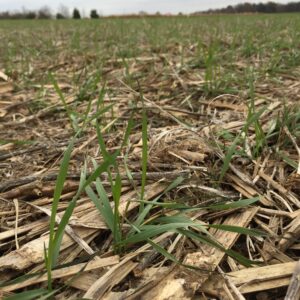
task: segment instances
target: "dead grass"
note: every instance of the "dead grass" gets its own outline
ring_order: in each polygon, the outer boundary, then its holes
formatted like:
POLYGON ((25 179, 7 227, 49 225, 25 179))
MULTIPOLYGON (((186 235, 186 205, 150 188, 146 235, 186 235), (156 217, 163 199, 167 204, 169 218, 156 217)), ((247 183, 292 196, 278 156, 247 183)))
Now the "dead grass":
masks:
MULTIPOLYGON (((63 239, 59 259, 60 268, 53 271, 54 287, 58 290, 54 299, 193 299, 206 299, 211 296, 221 299, 283 299, 299 258, 300 216, 299 184, 300 180, 300 124, 299 101, 300 94, 299 41, 293 26, 300 23, 298 16, 236 17, 231 20, 224 16, 169 20, 108 20, 80 25, 71 22, 42 24, 39 30, 30 21, 21 29, 20 23, 5 24, 0 34, 8 43, 0 49, 6 60, 0 64, 0 208, 0 281, 6 281, 44 271, 44 247, 49 238, 49 217, 60 160, 74 133, 64 106, 47 74, 53 72, 68 106, 81 126, 81 115, 91 101, 90 115, 95 114, 100 90, 105 86, 104 105, 114 104, 100 119, 107 150, 112 151, 119 147, 130 116, 134 113, 135 125, 127 146, 118 158, 122 184, 119 212, 123 219, 133 220, 138 212, 142 173, 142 105, 139 99, 142 91, 148 120, 148 165, 144 199, 149 201, 162 194, 168 185, 181 175, 185 180, 162 198, 162 202, 205 208, 187 213, 193 220, 207 224, 235 225, 265 231, 267 236, 247 236, 210 227, 209 232, 227 249, 231 249, 260 264, 256 267, 246 268, 222 251, 175 232, 167 232, 154 237, 153 241, 193 269, 189 269, 169 261, 147 242, 134 244, 115 255, 113 251, 113 238, 103 218, 87 195, 83 194, 78 201, 63 239), (254 205, 220 210, 207 209, 208 205, 233 202, 254 197, 260 198, 254 205), (260 111, 260 115, 248 127, 249 119, 260 111), (130 179, 124 163, 124 157, 131 174, 130 179), (17 48, 22 41, 29 47, 17 48), (241 31, 233 29, 239 23, 241 31)), ((59 219, 78 188, 81 168, 88 157, 93 157, 99 163, 103 160, 94 126, 87 127, 76 143, 71 156, 70 167, 58 208, 59 219)), ((3 297, 47 285, 47 276, 36 275, 0 288, 3 297)), ((158 206, 149 213, 148 222, 157 217, 174 215, 179 209, 158 206)), ((100 179, 111 197, 109 177, 104 174, 100 179)), ((294 273, 294 285, 288 293, 296 291, 298 277, 294 273)), ((127 233, 129 226, 125 221, 122 230, 127 233)), ((89 159, 88 172, 92 172, 92 165, 89 159)))

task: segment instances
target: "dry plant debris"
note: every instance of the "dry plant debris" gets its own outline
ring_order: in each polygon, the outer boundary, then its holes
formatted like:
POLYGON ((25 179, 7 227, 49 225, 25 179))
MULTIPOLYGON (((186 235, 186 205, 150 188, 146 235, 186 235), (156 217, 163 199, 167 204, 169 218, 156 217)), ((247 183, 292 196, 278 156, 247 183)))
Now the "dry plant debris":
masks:
POLYGON ((299 299, 300 203, 300 72, 299 15, 270 16, 214 16, 143 19, 102 19, 98 21, 43 21, 3 22, 1 27, 0 64, 0 253, 0 294, 3 299, 21 299, 26 295, 32 299, 160 299, 299 299), (68 169, 57 205, 56 224, 62 224, 71 203, 76 203, 65 227, 49 290, 49 274, 45 272, 45 257, 51 236, 50 221, 61 171, 60 164, 69 152, 68 169), (93 177, 95 164, 103 166, 114 152, 118 155, 78 194, 83 179, 93 177), (117 223, 110 223, 101 212, 110 212, 103 199, 110 200, 112 216, 117 223), (133 124, 129 136, 124 132, 133 119, 133 124), (77 132, 73 149, 69 146, 77 132), (148 206, 148 212, 139 220, 148 206))

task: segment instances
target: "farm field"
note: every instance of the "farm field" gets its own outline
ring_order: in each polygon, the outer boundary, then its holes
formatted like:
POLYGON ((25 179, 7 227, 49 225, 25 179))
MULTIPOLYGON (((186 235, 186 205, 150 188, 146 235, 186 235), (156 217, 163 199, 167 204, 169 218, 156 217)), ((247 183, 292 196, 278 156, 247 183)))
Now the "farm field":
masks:
POLYGON ((124 18, 105 18, 97 20, 62 20, 0 21, 0 298, 13 299, 281 299, 298 291, 287 289, 299 259, 300 211, 300 14, 278 14, 274 15, 231 15, 188 17, 124 18))

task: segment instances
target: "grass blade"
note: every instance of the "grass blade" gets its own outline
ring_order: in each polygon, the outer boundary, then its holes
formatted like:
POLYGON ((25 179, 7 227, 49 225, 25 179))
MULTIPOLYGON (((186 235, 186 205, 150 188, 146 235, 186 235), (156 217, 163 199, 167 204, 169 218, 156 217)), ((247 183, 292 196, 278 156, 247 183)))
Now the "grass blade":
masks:
POLYGON ((50 227, 49 240, 47 256, 45 256, 45 260, 48 276, 48 289, 51 290, 52 288, 51 271, 54 266, 56 262, 56 259, 54 255, 55 241, 54 242, 57 209, 66 178, 70 159, 71 155, 74 145, 74 138, 70 143, 67 149, 64 154, 64 155, 56 182, 53 199, 51 212, 50 223, 50 227))
POLYGON ((55 89, 55 90, 63 104, 64 107, 67 113, 71 125, 74 130, 75 131, 77 131, 79 129, 74 126, 74 115, 72 111, 71 111, 59 86, 56 80, 52 74, 53 73, 49 72, 49 76, 50 80, 52 83, 55 89))
MULTIPOLYGON (((140 196, 141 200, 144 200, 145 187, 146 183, 147 170, 148 150, 148 143, 147 122, 147 118, 146 111, 144 105, 144 101, 142 93, 141 96, 143 105, 142 122, 142 177, 141 194, 140 196)), ((140 213, 144 208, 144 207, 143 203, 141 203, 140 208, 140 213)))
POLYGON ((33 300, 38 298, 39 297, 49 293, 48 290, 42 289, 37 289, 35 290, 31 290, 23 292, 4 298, 4 300, 33 300))
MULTIPOLYGON (((144 222, 144 220, 150 211, 153 207, 153 206, 157 204, 160 198, 171 190, 173 189, 183 182, 184 178, 180 176, 171 183, 162 194, 157 197, 148 205, 140 212, 135 222, 134 223, 135 226, 138 227, 144 222)), ((133 231, 130 231, 129 235, 133 233, 133 231)))
POLYGON ((236 152, 236 148, 240 140, 241 134, 239 134, 234 140, 230 147, 229 148, 223 160, 223 164, 220 173, 219 181, 220 183, 223 179, 226 173, 229 168, 230 163, 235 152, 236 152))

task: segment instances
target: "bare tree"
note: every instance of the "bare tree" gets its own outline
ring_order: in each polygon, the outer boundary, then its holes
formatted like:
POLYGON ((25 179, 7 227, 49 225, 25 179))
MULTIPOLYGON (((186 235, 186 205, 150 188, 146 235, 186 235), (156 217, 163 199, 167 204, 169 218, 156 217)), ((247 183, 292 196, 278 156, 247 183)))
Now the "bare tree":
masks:
POLYGON ((62 4, 60 4, 57 11, 57 15, 59 15, 63 18, 70 18, 70 12, 68 7, 62 4))
POLYGON ((22 9, 21 16, 23 16, 24 19, 35 19, 37 17, 37 13, 34 11, 26 9, 23 5, 22 9))
POLYGON ((48 6, 44 6, 42 7, 38 10, 37 15, 39 19, 50 19, 52 16, 51 10, 48 6))

